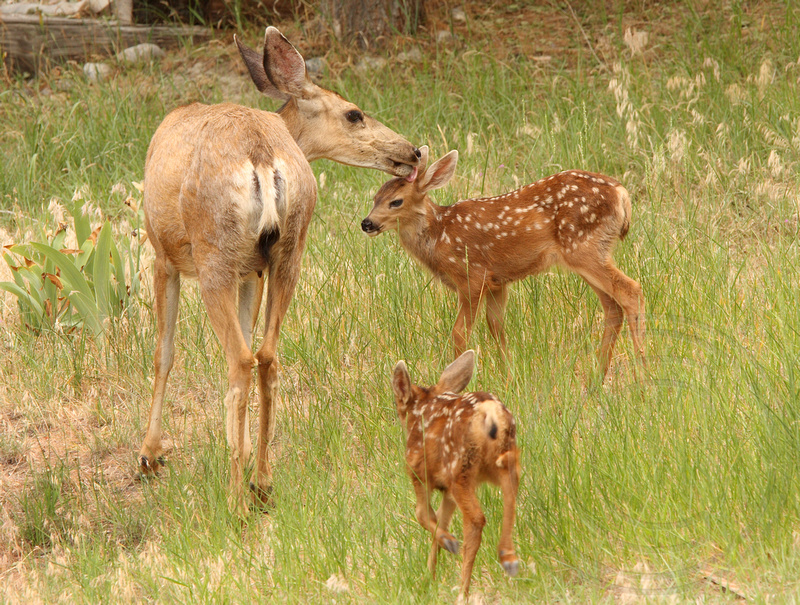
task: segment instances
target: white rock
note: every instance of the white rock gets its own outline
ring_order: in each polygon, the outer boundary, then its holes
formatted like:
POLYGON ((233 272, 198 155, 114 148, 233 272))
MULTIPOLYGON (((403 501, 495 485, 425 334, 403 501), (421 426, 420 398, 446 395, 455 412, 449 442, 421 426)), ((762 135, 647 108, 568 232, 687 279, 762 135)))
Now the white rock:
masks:
POLYGON ((467 17, 465 11, 461 7, 452 8, 451 15, 452 20, 456 23, 466 23, 467 17))
POLYGON ((447 30, 440 30, 436 32, 436 42, 441 44, 442 43, 449 42, 453 37, 451 31, 447 30))
POLYGON ((422 54, 421 50, 417 47, 413 47, 408 51, 402 52, 397 55, 397 60, 401 62, 405 62, 412 61, 416 62, 422 60, 422 54))
POLYGON ((327 61, 322 57, 312 57, 305 61, 307 71, 312 78, 317 78, 323 76, 326 72, 328 68, 327 61))
POLYGON ((149 43, 145 43, 127 48, 116 54, 116 59, 122 62, 135 63, 149 61, 163 57, 165 53, 159 46, 149 43))
POLYGON ((364 56, 361 60, 354 68, 355 72, 360 74, 364 74, 371 70, 377 70, 386 66, 387 62, 386 58, 377 56, 364 56))
POLYGON ((87 79, 91 82, 99 82, 105 80, 112 72, 112 68, 108 65, 104 63, 86 63, 83 67, 83 71, 87 79))

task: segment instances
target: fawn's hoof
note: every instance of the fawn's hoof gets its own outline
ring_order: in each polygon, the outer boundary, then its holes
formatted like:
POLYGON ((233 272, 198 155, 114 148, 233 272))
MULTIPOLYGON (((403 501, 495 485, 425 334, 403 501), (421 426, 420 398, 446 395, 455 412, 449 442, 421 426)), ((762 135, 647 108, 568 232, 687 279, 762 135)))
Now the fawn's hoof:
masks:
POLYGON ((458 554, 460 546, 459 542, 451 536, 442 538, 441 542, 441 546, 449 552, 453 554, 458 554))
POLYGON ((505 571, 508 576, 512 577, 516 576, 519 570, 519 562, 515 560, 516 561, 511 561, 503 562, 502 565, 505 571))
POLYGON ((499 553, 502 566, 507 574, 512 577, 516 576, 519 570, 519 562, 514 551, 512 550, 501 550, 499 553))

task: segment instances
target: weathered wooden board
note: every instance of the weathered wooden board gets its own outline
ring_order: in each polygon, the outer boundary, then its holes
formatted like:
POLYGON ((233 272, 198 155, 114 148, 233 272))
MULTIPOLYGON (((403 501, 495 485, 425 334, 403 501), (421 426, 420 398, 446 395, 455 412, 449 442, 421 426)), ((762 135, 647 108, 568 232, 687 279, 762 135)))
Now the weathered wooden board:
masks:
POLYGON ((121 25, 114 21, 99 19, 75 19, 46 17, 34 15, 7 16, 0 23, 0 48, 6 59, 13 67, 35 73, 43 64, 71 59, 84 61, 93 57, 110 55, 133 45, 148 42, 167 48, 176 46, 181 39, 190 39, 196 42, 205 41, 211 36, 207 28, 186 26, 121 25))

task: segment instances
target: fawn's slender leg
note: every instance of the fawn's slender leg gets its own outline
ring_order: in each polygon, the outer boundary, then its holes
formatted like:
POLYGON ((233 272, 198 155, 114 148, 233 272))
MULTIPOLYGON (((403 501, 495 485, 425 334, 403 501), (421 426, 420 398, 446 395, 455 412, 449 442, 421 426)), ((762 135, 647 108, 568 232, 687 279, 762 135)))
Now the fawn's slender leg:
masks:
POLYGON ((489 330, 492 336, 498 343, 503 361, 507 363, 507 345, 504 327, 504 315, 508 299, 508 290, 507 286, 501 286, 500 288, 489 291, 486 297, 486 317, 489 330))
POLYGON ((428 489, 419 479, 413 478, 412 481, 417 499, 416 510, 416 517, 421 526, 427 530, 432 534, 434 540, 442 547, 454 554, 458 553, 459 544, 456 539, 438 524, 436 514, 430 504, 430 494, 428 489))
POLYGON ((504 569, 509 576, 514 576, 518 573, 519 563, 513 544, 512 535, 515 517, 516 503, 519 481, 518 458, 518 450, 514 448, 498 459, 498 465, 502 465, 502 470, 499 475, 499 481, 503 496, 503 517, 501 535, 498 546, 498 550, 500 561, 504 569))
POLYGON ((460 355, 466 350, 467 344, 471 334, 473 326, 481 305, 483 292, 479 290, 476 292, 472 291, 468 292, 459 292, 459 311, 452 332, 452 340, 456 357, 460 355))
MULTIPOLYGON (((644 298, 640 284, 627 276, 615 266, 611 258, 603 261, 576 266, 572 266, 573 270, 583 277, 596 291, 600 290, 614 299, 623 310, 628 321, 634 348, 641 359, 644 363, 644 339, 645 305, 644 298)), ((608 351, 603 351, 601 346, 601 358, 604 354, 609 360, 611 355, 610 346, 608 351)), ((601 301, 605 307, 602 296, 601 301)))
POLYGON ((460 595, 465 598, 468 594, 470 582, 475 559, 482 537, 482 530, 485 525, 486 521, 475 491, 476 485, 457 482, 452 488, 453 496, 463 515, 464 534, 463 539, 463 557, 460 584, 460 595))
POLYGON ((611 360, 616 342, 621 331, 624 319, 624 312, 622 307, 616 301, 613 297, 589 282, 589 284, 596 293, 599 298, 604 310, 604 318, 605 326, 600 348, 598 349, 597 354, 600 365, 600 373, 602 379, 606 376, 611 360))
MULTIPOLYGON (((438 521, 438 529, 442 530, 447 534, 450 522, 456 508, 456 503, 448 491, 443 492, 443 499, 439 509, 436 514, 438 521)), ((428 568, 434 578, 437 562, 438 552, 441 547, 434 534, 431 549, 428 560, 428 568)))
POLYGON ((180 298, 180 275, 164 256, 157 254, 154 269, 153 287, 155 294, 155 311, 157 323, 158 337, 154 360, 154 375, 152 400, 146 435, 139 454, 140 470, 146 474, 156 473, 163 462, 163 451, 161 442, 163 406, 167 379, 174 361, 174 341, 180 298))

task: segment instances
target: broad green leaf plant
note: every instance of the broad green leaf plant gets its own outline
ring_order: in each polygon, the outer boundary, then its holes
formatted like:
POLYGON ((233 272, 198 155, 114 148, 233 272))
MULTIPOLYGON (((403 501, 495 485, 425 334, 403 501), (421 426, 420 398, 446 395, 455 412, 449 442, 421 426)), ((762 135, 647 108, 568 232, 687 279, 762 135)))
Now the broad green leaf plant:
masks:
POLYGON ((139 265, 139 242, 134 238, 115 243, 111 222, 107 220, 93 230, 89 217, 81 211, 81 203, 76 201, 66 205, 73 218, 78 249, 65 248, 67 228, 62 224, 49 243, 35 242, 5 246, 2 252, 4 260, 10 268, 14 281, 0 282, 0 288, 17 297, 22 323, 34 332, 52 328, 66 333, 85 330, 94 338, 103 338, 109 319, 120 317, 138 296, 140 286, 139 265))

